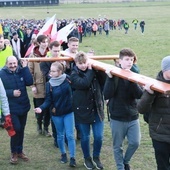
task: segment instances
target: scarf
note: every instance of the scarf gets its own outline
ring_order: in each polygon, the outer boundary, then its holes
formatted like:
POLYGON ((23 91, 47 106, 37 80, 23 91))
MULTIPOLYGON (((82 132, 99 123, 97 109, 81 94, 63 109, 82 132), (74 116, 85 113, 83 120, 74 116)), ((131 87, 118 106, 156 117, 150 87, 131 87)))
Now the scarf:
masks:
POLYGON ((22 58, 21 57, 20 48, 20 38, 19 40, 18 38, 16 42, 13 38, 12 41, 12 46, 14 50, 17 55, 18 59, 22 58))
POLYGON ((49 81, 50 85, 53 87, 54 86, 58 86, 63 83, 66 78, 66 74, 65 73, 60 76, 55 78, 51 78, 49 81))

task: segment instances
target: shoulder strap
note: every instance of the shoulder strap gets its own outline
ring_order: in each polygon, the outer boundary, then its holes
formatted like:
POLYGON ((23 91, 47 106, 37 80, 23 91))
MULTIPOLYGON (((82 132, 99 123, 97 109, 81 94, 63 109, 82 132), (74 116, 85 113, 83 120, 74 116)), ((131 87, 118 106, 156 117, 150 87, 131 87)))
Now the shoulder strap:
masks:
MULTIPOLYGON (((115 85, 114 94, 116 92, 118 85, 119 77, 114 77, 114 87, 115 85)), ((110 117, 109 106, 109 99, 106 106, 107 106, 107 111, 108 121, 110 121, 110 117)))

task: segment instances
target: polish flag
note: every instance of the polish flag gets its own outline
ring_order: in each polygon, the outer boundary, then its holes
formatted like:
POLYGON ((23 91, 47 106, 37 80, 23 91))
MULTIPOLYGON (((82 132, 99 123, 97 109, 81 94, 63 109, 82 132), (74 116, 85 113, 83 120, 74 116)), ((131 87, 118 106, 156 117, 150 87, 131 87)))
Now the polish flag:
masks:
POLYGON ((51 35, 51 33, 54 23, 56 23, 56 14, 48 20, 47 21, 44 25, 39 32, 37 36, 42 35, 46 35, 47 36, 51 35))
MULTIPOLYGON (((54 28, 53 30, 53 25, 54 27, 56 24, 56 14, 48 20, 47 21, 41 29, 37 35, 37 37, 40 35, 45 35, 51 37, 51 32, 53 31, 53 34, 56 34, 57 30, 57 29, 54 28), (55 33, 54 31, 55 29, 56 31, 55 33)), ((28 57, 33 50, 34 46, 33 43, 28 49, 25 55, 25 57, 28 57)))
POLYGON ((57 21, 55 20, 53 24, 52 31, 51 29, 50 42, 51 42, 55 41, 57 37, 57 21))
POLYGON ((31 45, 28 49, 24 57, 24 58, 28 58, 29 56, 33 51, 34 45, 32 43, 31 45))
POLYGON ((75 27, 75 23, 73 22, 71 22, 71 23, 67 25, 58 31, 56 36, 56 40, 60 42, 61 45, 62 43, 63 42, 67 42, 67 36, 73 31, 75 27))

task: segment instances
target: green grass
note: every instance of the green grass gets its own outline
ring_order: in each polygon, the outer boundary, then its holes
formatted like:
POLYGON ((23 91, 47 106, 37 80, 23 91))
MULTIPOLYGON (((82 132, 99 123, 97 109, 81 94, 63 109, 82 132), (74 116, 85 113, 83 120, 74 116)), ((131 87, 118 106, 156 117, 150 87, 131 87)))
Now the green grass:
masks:
MULTIPOLYGON (((57 14, 57 18, 61 19, 64 18, 97 18, 99 14, 113 19, 123 18, 129 22, 130 26, 129 32, 126 36, 123 30, 110 31, 109 37, 104 36, 106 34, 83 38, 83 42, 80 46, 80 50, 89 51, 90 49, 94 49, 96 55, 101 55, 118 54, 120 50, 125 47, 133 48, 138 57, 138 64, 140 68, 141 74, 152 77, 155 77, 160 68, 161 59, 165 56, 170 54, 169 44, 170 40, 169 36, 170 32, 169 26, 170 14, 169 10, 170 2, 138 2, 136 3, 120 3, 98 4, 83 4, 77 5, 73 4, 67 5, 61 5, 52 7, 48 7, 49 13, 47 15, 47 7, 31 8, 0 8, 0 14, 1 18, 35 18, 40 19, 50 17, 54 14, 57 14), (139 28, 135 31, 131 22, 135 17, 140 21, 140 20, 144 19, 146 23, 145 34, 142 36, 139 28)), ((67 165, 63 165, 59 163, 60 154, 59 149, 56 149, 53 145, 53 139, 42 136, 38 136, 36 132, 36 121, 34 116, 33 107, 29 113, 25 134, 24 150, 31 159, 29 163, 25 163, 20 161, 18 165, 14 166, 9 164, 10 149, 9 148, 9 138, 7 135, 6 131, 0 129, 0 169, 5 170, 13 169, 24 170, 57 170, 61 169, 65 170, 70 169, 67 165)), ((131 164, 133 170, 152 170, 156 169, 156 165, 154 156, 154 152, 152 147, 147 125, 143 120, 141 115, 140 119, 142 136, 140 148, 139 148, 133 157, 131 164)), ((104 164, 106 170, 114 170, 116 169, 112 151, 112 142, 109 124, 106 117, 105 122, 104 141, 101 153, 101 159, 104 164)), ((83 158, 79 142, 77 142, 77 170, 83 170, 83 158)), ((32 96, 30 93, 30 99, 32 102, 32 96)), ((111 63, 111 60, 106 62, 111 63)), ((125 145, 126 147, 126 140, 125 145)))

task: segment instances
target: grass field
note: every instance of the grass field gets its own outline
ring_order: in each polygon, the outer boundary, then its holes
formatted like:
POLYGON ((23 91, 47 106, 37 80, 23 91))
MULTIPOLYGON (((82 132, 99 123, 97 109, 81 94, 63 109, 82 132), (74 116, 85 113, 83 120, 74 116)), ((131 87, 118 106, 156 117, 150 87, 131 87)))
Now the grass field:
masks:
MULTIPOLYGON (((118 30, 110 31, 109 37, 104 36, 106 34, 83 38, 83 43, 80 44, 80 50, 87 51, 91 49, 94 49, 96 55, 111 54, 117 54, 122 48, 127 47, 132 48, 136 53, 138 57, 138 64, 140 68, 141 74, 151 77, 155 77, 160 68, 161 59, 165 56, 170 54, 169 41, 170 43, 170 30, 169 28, 170 14, 169 10, 170 2, 142 2, 132 3, 88 4, 78 5, 73 4, 69 5, 60 5, 55 7, 41 8, 0 8, 0 18, 14 18, 18 19, 25 18, 35 18, 37 19, 49 17, 56 13, 58 18, 97 18, 99 15, 115 19, 123 18, 129 22, 130 26, 129 32, 126 36, 123 30, 118 30), (144 19, 146 23, 145 32, 143 36, 141 33, 139 27, 135 31, 131 22, 135 17, 140 21, 140 20, 144 19)), ((59 163, 60 153, 53 145, 53 139, 42 136, 38 136, 36 132, 36 121, 34 116, 33 107, 29 113, 25 134, 24 150, 31 159, 29 163, 20 162, 15 167, 9 164, 10 149, 9 148, 9 138, 7 135, 6 131, 0 129, 0 170, 11 170, 15 169, 20 170, 61 170, 59 169, 67 170, 72 169, 67 165, 63 165, 59 163)), ((156 170, 156 165, 150 138, 148 134, 148 129, 147 125, 143 120, 141 115, 140 119, 142 138, 140 146, 133 158, 131 162, 131 166, 133 170, 156 170)), ((104 141, 101 154, 101 158, 106 170, 116 170, 114 159, 113 159, 111 134, 109 124, 106 115, 105 124, 104 141)), ((80 143, 78 140, 77 145, 77 170, 84 170, 83 163, 82 153, 80 147, 80 143)), ((30 93, 30 99, 32 103, 32 97, 30 93)))

